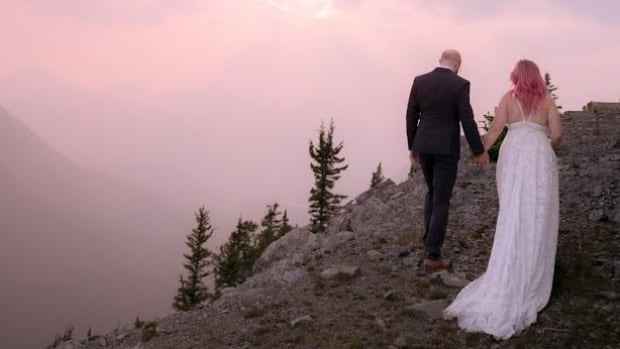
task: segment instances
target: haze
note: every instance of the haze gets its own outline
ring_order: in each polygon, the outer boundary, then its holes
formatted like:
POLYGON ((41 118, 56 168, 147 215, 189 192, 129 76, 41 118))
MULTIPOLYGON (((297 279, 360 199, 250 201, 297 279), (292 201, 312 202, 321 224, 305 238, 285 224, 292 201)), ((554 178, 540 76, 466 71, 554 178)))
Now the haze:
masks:
MULTIPOLYGON (((201 205, 208 207, 216 232, 212 248, 224 241, 239 217, 260 220, 267 205, 276 201, 289 212, 293 224, 307 225, 307 198, 312 182, 307 151, 309 139, 315 139, 320 123, 335 120, 337 141, 343 141, 348 167, 336 189, 352 197, 367 189, 372 172, 381 160, 385 174, 397 181, 405 179, 409 168, 403 118, 413 76, 433 69, 443 48, 459 48, 464 58, 461 75, 472 81, 472 102, 477 118, 492 110, 508 87, 508 75, 518 58, 534 59, 544 72, 549 72, 564 110, 579 109, 590 100, 613 101, 620 100, 620 56, 618 15, 620 6, 616 1, 488 1, 340 0, 54 0, 3 0, 0 4, 0 105, 72 163, 96 171, 155 197, 171 207, 170 236, 153 236, 162 252, 170 244, 168 261, 174 261, 193 222, 192 213, 201 205)), ((171 308, 159 300, 174 294, 177 264, 155 279, 168 279, 172 282, 158 285, 168 293, 140 305, 146 314, 166 313, 171 308)), ((55 314, 61 328, 41 328, 47 339, 74 318, 55 314)), ((115 317, 108 314, 99 323, 129 322, 134 313, 115 317)), ((0 201, 16 201, 8 193, 5 181, 0 201)), ((140 259, 144 251, 136 249, 134 258, 140 259)), ((13 147, 5 140, 0 140, 1 147, 13 147)), ((33 314, 14 315, 25 319, 33 314)))

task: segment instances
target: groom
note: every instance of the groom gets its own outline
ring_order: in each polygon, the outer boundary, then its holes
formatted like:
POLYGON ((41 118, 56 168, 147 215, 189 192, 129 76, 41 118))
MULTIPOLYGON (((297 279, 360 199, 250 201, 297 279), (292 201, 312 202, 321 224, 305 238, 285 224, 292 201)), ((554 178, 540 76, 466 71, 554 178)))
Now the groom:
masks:
POLYGON ((473 114, 469 96, 470 82, 457 75, 461 64, 461 57, 458 51, 449 49, 442 53, 438 67, 429 73, 415 77, 409 99, 406 117, 407 136, 411 162, 421 166, 428 189, 425 200, 424 221, 425 226, 423 266, 429 270, 448 269, 449 263, 441 259, 441 248, 443 244, 448 220, 449 203, 457 173, 457 166, 460 155, 460 124, 463 128, 466 139, 475 156, 474 161, 481 166, 489 163, 489 157, 483 146, 473 114))

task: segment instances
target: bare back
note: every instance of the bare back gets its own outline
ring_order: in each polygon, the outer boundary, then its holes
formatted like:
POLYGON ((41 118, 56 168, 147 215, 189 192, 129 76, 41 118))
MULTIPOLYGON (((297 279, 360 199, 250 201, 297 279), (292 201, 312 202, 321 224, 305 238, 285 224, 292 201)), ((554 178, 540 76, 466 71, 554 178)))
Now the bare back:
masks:
POLYGON ((532 113, 526 115, 522 110, 522 103, 520 107, 518 99, 513 95, 513 98, 509 99, 507 105, 507 123, 510 124, 515 122, 519 122, 524 120, 530 122, 534 122, 543 126, 548 126, 549 122, 550 113, 557 112, 555 105, 549 103, 550 97, 548 96, 545 97, 542 102, 540 108, 532 113))
POLYGON ((526 121, 535 123, 549 128, 550 132, 551 144, 556 145, 560 142, 562 135, 562 129, 559 112, 552 98, 548 95, 544 98, 540 107, 534 112, 529 115, 523 115, 519 107, 517 100, 511 91, 504 94, 500 101, 495 117, 485 138, 485 149, 488 150, 505 126, 509 124, 526 121))

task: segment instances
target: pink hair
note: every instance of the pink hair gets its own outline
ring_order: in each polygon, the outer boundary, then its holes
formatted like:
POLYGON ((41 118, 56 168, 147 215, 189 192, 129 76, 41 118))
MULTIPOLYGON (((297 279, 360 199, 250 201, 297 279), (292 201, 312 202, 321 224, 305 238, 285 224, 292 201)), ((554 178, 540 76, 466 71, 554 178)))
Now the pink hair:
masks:
POLYGON ((529 114, 539 109, 547 93, 547 88, 541 76, 538 66, 532 61, 525 59, 521 59, 516 65, 510 75, 510 79, 514 86, 512 90, 514 94, 521 104, 525 114, 529 114))

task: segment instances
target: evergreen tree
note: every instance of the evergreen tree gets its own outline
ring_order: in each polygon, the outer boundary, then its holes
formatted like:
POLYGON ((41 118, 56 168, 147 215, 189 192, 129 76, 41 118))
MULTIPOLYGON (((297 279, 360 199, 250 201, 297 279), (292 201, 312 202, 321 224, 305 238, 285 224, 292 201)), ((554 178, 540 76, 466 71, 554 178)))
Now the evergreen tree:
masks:
MULTIPOLYGON (((552 84, 550 75, 549 73, 545 73, 544 77, 547 90, 550 96, 551 96, 554 101, 557 101, 558 97, 555 93, 557 89, 557 87, 552 84)), ((562 106, 558 105, 557 107, 559 111, 560 110, 562 109, 562 106)))
POLYGON ((340 206, 340 202, 347 196, 333 193, 333 189, 336 181, 340 178, 340 173, 346 169, 349 165, 339 165, 346 159, 338 156, 343 147, 343 142, 335 145, 333 139, 333 135, 335 127, 332 119, 327 133, 322 123, 319 132, 319 140, 317 146, 310 140, 309 153, 312 159, 311 166, 314 176, 315 183, 310 192, 309 202, 310 204, 309 213, 311 217, 312 232, 316 233, 325 231, 329 220, 337 211, 340 206))
POLYGON ((382 166, 380 161, 379 163, 376 170, 376 171, 372 173, 370 188, 374 188, 383 182, 385 179, 382 172, 382 166))
POLYGON ((256 254, 252 245, 252 237, 257 228, 257 224, 248 220, 245 221, 240 218, 235 230, 231 234, 226 244, 220 246, 220 252, 215 259, 215 276, 216 288, 229 287, 233 287, 244 281, 251 273, 256 258, 256 254))
POLYGON ((293 229, 293 228, 289 223, 289 217, 288 219, 287 211, 285 210, 282 217, 282 221, 278 233, 278 239, 285 235, 293 229))
MULTIPOLYGON (((503 141, 507 133, 507 129, 505 126, 504 128, 493 145, 492 145, 488 151, 489 157, 492 162, 497 162, 500 148, 503 141)), ((488 112, 483 115, 484 119, 481 123, 482 123, 482 128, 487 132, 488 132, 491 124, 494 119, 495 115, 488 112)), ((497 109, 495 107, 495 112, 497 109)))
POLYGON ((279 233, 282 221, 279 217, 282 213, 277 210, 279 206, 277 202, 272 205, 267 205, 267 212, 261 222, 262 229, 258 236, 256 245, 257 249, 257 252, 259 256, 267 247, 270 244, 278 238, 278 233, 279 233))
POLYGON ((183 265, 189 274, 186 280, 181 274, 179 279, 180 285, 177 294, 174 298, 173 306, 176 310, 185 311, 190 310, 201 303, 213 297, 213 295, 204 284, 203 279, 210 275, 208 268, 212 263, 212 254, 204 245, 213 234, 213 229, 210 223, 210 219, 205 208, 201 207, 195 215, 197 225, 187 237, 186 244, 191 252, 183 255, 186 261, 183 265))

